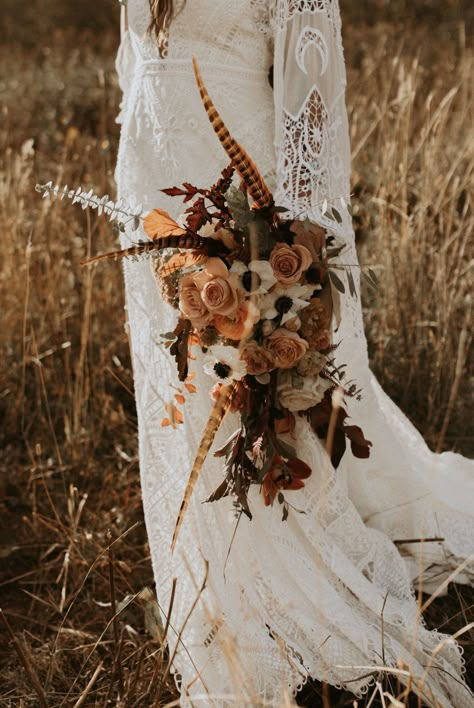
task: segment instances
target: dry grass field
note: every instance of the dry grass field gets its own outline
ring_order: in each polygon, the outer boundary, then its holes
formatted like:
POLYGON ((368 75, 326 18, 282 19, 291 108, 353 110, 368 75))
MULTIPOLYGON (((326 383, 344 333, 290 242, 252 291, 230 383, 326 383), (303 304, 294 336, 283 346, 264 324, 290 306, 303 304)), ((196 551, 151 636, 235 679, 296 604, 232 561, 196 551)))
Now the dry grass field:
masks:
MULTIPOLYGON (((34 183, 49 181, 92 187, 98 194, 114 193, 113 170, 119 132, 114 120, 120 98, 114 71, 119 9, 116 2, 36 0, 20 11, 18 0, 3 0, 0 27, 0 562, 0 706, 154 706, 170 704, 175 696, 167 668, 166 648, 160 646, 151 593, 153 582, 141 509, 132 375, 124 322, 122 274, 115 263, 85 272, 78 263, 88 254, 112 249, 115 239, 107 222, 68 204, 43 202, 34 191, 34 183)), ((364 306, 372 365, 383 385, 436 450, 455 449, 471 456, 474 451, 472 341, 473 184, 474 180, 472 9, 470 2, 385 2, 342 2, 349 83, 348 96, 353 148, 354 221, 363 264, 370 264, 379 276, 379 290, 364 292, 364 306)), ((433 602, 426 622, 443 630, 455 631, 472 621, 474 594, 467 589, 453 587, 448 597, 433 602)), ((352 705, 351 697, 313 685, 299 699, 302 706, 352 705)), ((463 635, 468 675, 474 673, 473 632, 463 635)))

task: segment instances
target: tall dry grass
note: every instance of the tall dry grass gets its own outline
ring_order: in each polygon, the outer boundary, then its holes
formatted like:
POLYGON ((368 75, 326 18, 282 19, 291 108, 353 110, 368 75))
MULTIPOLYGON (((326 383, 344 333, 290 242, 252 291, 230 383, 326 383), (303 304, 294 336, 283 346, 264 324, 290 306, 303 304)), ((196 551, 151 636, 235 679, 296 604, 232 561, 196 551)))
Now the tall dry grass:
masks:
MULTIPOLYGON (((39 200, 33 184, 49 179, 113 194, 113 169, 119 131, 114 122, 119 96, 112 63, 118 36, 106 26, 114 20, 101 7, 93 16, 90 2, 67 6, 54 1, 30 3, 28 12, 41 10, 39 25, 18 22, 18 6, 7 0, 2 18, 5 41, 0 47, 0 297, 2 326, 0 332, 0 603, 17 645, 0 631, 0 706, 119 705, 162 706, 173 697, 155 605, 144 588, 153 584, 140 501, 132 375, 124 322, 122 281, 119 267, 113 264, 85 272, 78 265, 87 253, 108 250, 115 242, 108 223, 69 205, 39 200), (75 23, 76 27, 54 28, 56 10, 65 25, 75 23)), ((394 25, 394 5, 375 1, 347 7, 345 32, 349 79, 348 96, 354 154, 355 223, 362 259, 379 274, 379 290, 363 294, 372 363, 383 384, 435 447, 472 452, 472 390, 470 306, 473 210, 472 95, 472 55, 460 21, 469 8, 467 2, 419 3, 415 14, 400 0, 406 23, 394 25)), ((472 610, 472 593, 454 589, 447 600, 434 602, 427 620, 444 630, 464 627, 472 610)), ((351 705, 350 698, 314 685, 299 698, 303 705, 351 705)), ((472 634, 463 635, 469 672, 472 668, 472 634)))

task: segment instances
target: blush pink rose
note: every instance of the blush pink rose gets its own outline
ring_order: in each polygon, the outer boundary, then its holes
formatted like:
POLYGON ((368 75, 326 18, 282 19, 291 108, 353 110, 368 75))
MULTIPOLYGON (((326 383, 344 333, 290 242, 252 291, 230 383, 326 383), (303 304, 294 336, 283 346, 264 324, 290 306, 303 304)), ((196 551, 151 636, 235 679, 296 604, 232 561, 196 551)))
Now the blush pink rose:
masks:
POLYGON ((295 332, 290 331, 285 328, 279 328, 264 340, 264 346, 272 355, 274 359, 276 368, 287 369, 293 368, 296 364, 305 354, 309 346, 307 341, 303 339, 295 332))
POLYGON ((200 290, 196 285, 192 276, 184 275, 179 284, 179 309, 191 322, 196 329, 201 329, 208 325, 211 321, 212 317, 201 297, 200 290))
POLYGON ((228 317, 233 317, 236 313, 242 298, 242 293, 238 287, 239 280, 237 274, 229 272, 226 266, 220 258, 209 258, 204 269, 200 272, 193 276, 194 281, 201 293, 201 297, 208 311, 212 313, 228 317))
POLYGON ((291 247, 284 243, 277 243, 270 254, 269 262, 279 283, 288 286, 294 285, 299 282, 303 273, 312 265, 312 257, 310 252, 305 246, 296 244, 291 247))

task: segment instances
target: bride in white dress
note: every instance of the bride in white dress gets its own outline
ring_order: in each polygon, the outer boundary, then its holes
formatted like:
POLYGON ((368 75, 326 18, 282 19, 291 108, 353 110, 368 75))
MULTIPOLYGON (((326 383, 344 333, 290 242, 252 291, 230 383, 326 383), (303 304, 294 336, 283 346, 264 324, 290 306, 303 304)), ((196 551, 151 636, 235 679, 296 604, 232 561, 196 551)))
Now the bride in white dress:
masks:
MULTIPOLYGON (((181 691, 181 705, 288 705, 294 692, 311 676, 362 694, 382 667, 403 685, 411 674, 411 687, 430 705, 471 707, 474 700, 462 679, 462 656, 454 640, 423 628, 412 584, 431 589, 458 568, 458 579, 472 580, 474 485, 474 465, 457 454, 433 455, 410 423, 381 390, 369 369, 359 300, 343 296, 337 356, 362 389, 362 402, 348 401, 349 411, 373 444, 370 460, 357 460, 347 452, 337 472, 330 467, 324 448, 304 419, 297 422, 297 453, 314 471, 303 490, 292 492, 291 502, 305 514, 292 513, 284 524, 279 509, 263 506, 256 489, 250 498, 254 520, 242 518, 234 538, 235 521, 230 500, 201 504, 222 479, 222 462, 209 456, 188 509, 174 554, 169 549, 182 495, 211 406, 208 393, 213 383, 195 361, 197 393, 187 407, 184 426, 161 428, 165 407, 177 382, 174 362, 159 342, 159 334, 173 329, 177 313, 161 301, 148 261, 125 263, 127 302, 139 427, 139 449, 144 509, 160 608, 168 626, 167 639, 181 691), (442 537, 443 542, 400 544, 402 540, 442 537)), ((184 208, 179 199, 164 196, 159 190, 187 181, 204 188, 215 182, 228 160, 208 121, 194 79, 191 57, 196 56, 208 91, 231 133, 246 148, 275 195, 275 202, 323 224, 322 201, 349 197, 350 152, 344 95, 345 76, 338 2, 334 0, 177 0, 161 58, 154 35, 147 34, 151 19, 149 0, 128 0, 128 20, 124 12, 118 70, 124 96, 121 116, 122 130, 116 177, 119 195, 132 205, 142 203, 146 212, 161 206, 177 219, 184 208), (273 64, 273 91, 267 77, 273 64)), ((345 244, 344 263, 357 263, 350 217, 345 214, 337 236, 345 244)), ((230 415, 219 434, 219 442, 236 427, 230 415)), ((124 234, 125 247, 137 234, 124 234)))

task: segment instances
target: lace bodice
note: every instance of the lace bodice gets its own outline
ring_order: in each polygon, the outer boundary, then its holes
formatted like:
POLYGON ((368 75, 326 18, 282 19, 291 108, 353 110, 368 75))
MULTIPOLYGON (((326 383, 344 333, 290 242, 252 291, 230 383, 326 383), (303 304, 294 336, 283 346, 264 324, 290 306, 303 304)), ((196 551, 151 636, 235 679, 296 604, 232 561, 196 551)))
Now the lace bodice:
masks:
MULTIPOLYGON (((364 400, 356 416, 375 445, 369 466, 348 462, 336 473, 328 466, 323 447, 304 421, 299 421, 296 444, 298 455, 314 469, 306 488, 294 493, 295 506, 306 513, 294 513, 284 525, 277 509, 267 509, 253 499, 254 521, 242 521, 232 542, 235 520, 230 506, 201 504, 222 477, 221 462, 209 456, 187 513, 174 557, 169 550, 182 492, 210 409, 210 383, 198 358, 194 363, 198 392, 185 409, 185 422, 177 431, 161 427, 164 407, 174 394, 175 368, 158 335, 174 328, 175 313, 161 301, 147 261, 125 263, 128 321, 131 337, 138 418, 143 501, 160 606, 167 612, 175 576, 178 580, 168 638, 172 649, 177 645, 175 665, 182 677, 182 705, 286 705, 288 697, 309 674, 362 693, 371 676, 357 667, 379 664, 382 637, 386 663, 394 666, 401 656, 420 678, 440 639, 420 626, 406 565, 389 538, 447 535, 450 547, 423 549, 425 563, 438 571, 448 557, 462 557, 469 544, 467 533, 449 534, 450 494, 443 493, 448 506, 427 491, 427 480, 436 470, 445 475, 449 460, 433 461, 409 423, 385 398, 369 372, 359 299, 342 297, 339 357, 348 367, 348 376, 364 388, 364 400), (359 479, 354 495, 376 528, 368 528, 348 492, 348 482, 359 479), (396 488, 404 489, 402 514, 394 502, 396 488), (373 514, 374 510, 396 508, 396 514, 373 514), (198 591, 207 572, 205 591, 198 591)), ((121 114, 122 129, 116 175, 119 195, 133 205, 141 203, 145 211, 161 206, 178 219, 183 205, 158 190, 186 181, 204 187, 214 183, 228 161, 207 120, 194 79, 191 58, 196 55, 208 90, 232 135, 249 151, 279 203, 298 215, 324 222, 323 200, 338 204, 343 223, 329 222, 345 249, 340 259, 351 265, 356 286, 359 275, 350 218, 338 201, 349 196, 350 153, 344 96, 345 75, 337 0, 189 0, 170 26, 167 56, 160 60, 154 40, 145 34, 150 18, 148 0, 128 0, 129 31, 124 30, 117 66, 124 97, 121 114), (267 77, 273 64, 273 91, 267 77)), ((470 698, 460 680, 461 660, 457 647, 450 642, 436 654, 437 675, 424 681, 442 705, 470 706, 470 698)), ((230 417, 217 444, 235 429, 230 417)), ((138 236, 125 233, 124 247, 138 236)))

